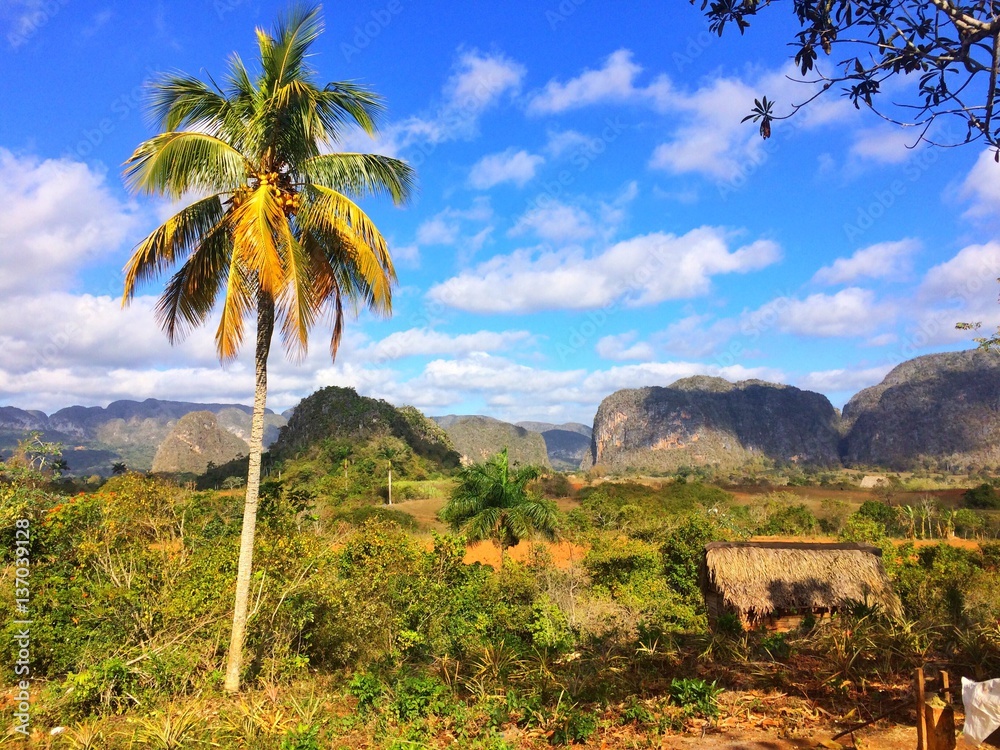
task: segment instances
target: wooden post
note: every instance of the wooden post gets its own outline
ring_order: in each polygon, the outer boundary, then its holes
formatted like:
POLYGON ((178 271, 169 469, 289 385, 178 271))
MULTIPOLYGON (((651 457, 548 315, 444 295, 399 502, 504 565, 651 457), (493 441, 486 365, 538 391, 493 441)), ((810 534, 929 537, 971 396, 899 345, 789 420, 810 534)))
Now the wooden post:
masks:
POLYGON ((928 687, 922 667, 915 670, 914 683, 917 713, 916 719, 917 739, 917 750, 953 750, 956 746, 956 737, 954 721, 954 711, 951 705, 951 695, 950 678, 947 672, 942 671, 935 681, 935 688, 931 690, 934 703, 928 700, 927 691, 928 687), (943 697, 944 703, 939 699, 943 697))
POLYGON ((926 742, 925 688, 925 679, 922 667, 915 669, 914 686, 916 710, 917 750, 928 750, 926 742))

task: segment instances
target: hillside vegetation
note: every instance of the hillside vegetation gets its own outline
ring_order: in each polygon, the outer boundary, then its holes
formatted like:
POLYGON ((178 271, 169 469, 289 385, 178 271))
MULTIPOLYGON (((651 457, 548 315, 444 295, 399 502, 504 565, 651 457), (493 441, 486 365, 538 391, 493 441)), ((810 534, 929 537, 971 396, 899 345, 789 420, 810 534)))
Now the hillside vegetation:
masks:
MULTIPOLYGON (((177 749, 212 741, 221 747, 287 748, 450 746, 500 750, 575 743, 612 748, 671 742, 670 736, 766 726, 793 738, 832 731, 860 711, 874 716, 907 693, 912 667, 931 659, 966 677, 982 678, 1000 669, 1000 550, 995 488, 977 486, 954 507, 931 502, 911 516, 917 497, 900 488, 891 507, 870 490, 867 502, 844 505, 831 486, 828 504, 807 503, 797 494, 764 490, 740 496, 693 479, 602 481, 575 487, 560 475, 541 476, 527 492, 558 500, 558 537, 575 552, 555 565, 545 544, 508 559, 503 568, 463 563, 468 543, 459 536, 421 532, 410 516, 383 503, 380 451, 394 447, 393 469, 409 476, 399 486, 433 486, 439 507, 452 480, 415 478, 457 464, 457 456, 428 432, 412 446, 401 437, 422 428, 344 389, 331 389, 306 404, 331 424, 361 424, 366 437, 346 443, 317 428, 313 443, 298 439, 294 417, 262 493, 245 696, 224 697, 220 683, 243 501, 239 493, 185 490, 132 472, 84 493, 57 480, 39 442, 0 467, 0 536, 12 541, 21 519, 31 529, 33 728, 40 743, 52 726, 68 726, 67 739, 92 733, 101 748, 156 747, 156 732, 177 731, 177 749), (898 620, 861 606, 828 624, 781 634, 707 628, 697 571, 706 541, 746 539, 760 534, 804 539, 816 534, 878 544, 906 613, 898 620), (967 549, 934 543, 952 534, 979 539, 967 549)), ((16 627, 10 606, 0 626, 9 649, 16 627)), ((14 570, 13 542, 3 546, 5 573, 14 570)), ((10 683, 15 658, 0 666, 10 683)))

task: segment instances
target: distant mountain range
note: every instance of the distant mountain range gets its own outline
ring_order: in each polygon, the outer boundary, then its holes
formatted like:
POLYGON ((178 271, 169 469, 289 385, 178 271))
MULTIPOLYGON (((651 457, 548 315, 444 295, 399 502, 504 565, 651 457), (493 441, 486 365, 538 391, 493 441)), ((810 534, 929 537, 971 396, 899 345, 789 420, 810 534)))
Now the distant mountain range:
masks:
POLYGON ((593 445, 583 466, 598 465, 613 470, 673 471, 680 467, 708 465, 725 469, 743 467, 758 460, 819 466, 869 467, 902 470, 922 467, 956 470, 1000 467, 1000 355, 976 350, 923 356, 900 364, 879 385, 862 390, 848 402, 841 416, 823 395, 779 384, 751 380, 734 384, 718 378, 696 377, 679 380, 670 386, 620 390, 603 400, 595 417, 593 445))
MULTIPOLYGON (((326 438, 365 439, 374 434, 391 434, 436 456, 454 450, 468 461, 480 461, 507 446, 513 461, 569 470, 599 465, 611 470, 672 471, 684 466, 708 465, 734 469, 763 461, 822 466, 877 467, 895 470, 918 468, 1000 468, 1000 355, 977 350, 921 356, 898 366, 879 384, 855 394, 840 414, 823 395, 784 385, 755 380, 736 383, 704 376, 681 379, 670 386, 619 390, 601 401, 593 426, 529 421, 512 424, 484 416, 450 415, 428 419, 412 407, 397 407, 358 395, 351 389, 323 389, 282 415, 267 411, 265 445, 272 445, 284 425, 290 426, 277 452, 299 452, 326 438)), ((195 473, 209 462, 218 465, 247 452, 251 407, 238 404, 203 404, 150 399, 116 401, 106 407, 71 406, 51 414, 0 406, 0 452, 7 453, 30 432, 38 431, 45 440, 62 443, 71 475, 109 474, 116 461, 135 469, 195 473)))
MULTIPOLYGON (((103 407, 69 406, 50 415, 8 406, 0 408, 0 452, 9 453, 26 434, 37 431, 45 441, 62 443, 69 473, 74 475, 109 474, 115 462, 123 462, 130 468, 145 471, 151 470, 158 450, 184 415, 203 410, 214 414, 218 425, 242 442, 229 444, 246 452, 250 428, 251 407, 238 404, 205 404, 148 399, 144 401, 120 400, 103 407)), ((265 419, 265 445, 270 445, 277 437, 279 428, 287 422, 285 417, 268 410, 265 419)))

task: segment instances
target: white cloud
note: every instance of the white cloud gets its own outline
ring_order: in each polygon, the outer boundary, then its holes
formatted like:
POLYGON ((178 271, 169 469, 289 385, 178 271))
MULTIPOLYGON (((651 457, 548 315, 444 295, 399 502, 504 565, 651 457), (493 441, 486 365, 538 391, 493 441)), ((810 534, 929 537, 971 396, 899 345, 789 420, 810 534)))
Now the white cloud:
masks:
POLYGON ((977 310, 986 301, 995 302, 997 287, 995 281, 1000 275, 1000 242, 995 241, 979 245, 966 246, 950 259, 929 269, 917 293, 919 299, 927 304, 946 303, 950 306, 977 310))
POLYGON ((814 282, 830 285, 850 283, 866 278, 904 280, 912 271, 911 258, 920 248, 920 242, 914 239, 905 239, 900 241, 879 243, 859 250, 848 258, 838 258, 832 265, 821 268, 813 277, 814 282))
POLYGON ((523 65, 499 53, 488 54, 472 49, 459 54, 453 73, 443 87, 441 104, 429 114, 411 116, 383 127, 374 141, 359 130, 350 131, 342 142, 337 143, 337 149, 347 151, 357 150, 397 156, 416 145, 432 147, 444 142, 472 138, 477 134, 479 121, 484 113, 500 103, 505 96, 513 95, 519 90, 526 71, 523 65))
POLYGON ((856 392, 864 388, 878 384, 892 368, 893 364, 885 364, 879 366, 857 370, 845 369, 837 369, 812 372, 798 379, 796 385, 801 388, 826 393, 835 393, 856 392))
POLYGON ((437 216, 420 224, 417 230, 417 242, 421 245, 451 245, 455 243, 459 235, 460 229, 459 224, 454 221, 449 221, 442 216, 437 216))
POLYGON ((595 143, 599 143, 599 139, 591 137, 574 130, 550 131, 544 150, 554 158, 560 157, 566 153, 586 148, 593 151, 595 143))
MULTIPOLYGON (((761 92, 766 91, 769 97, 779 102, 802 101, 812 89, 808 85, 798 83, 797 71, 790 65, 781 70, 766 73, 751 81, 725 77, 713 79, 693 91, 671 90, 663 105, 677 124, 668 140, 655 149, 650 164, 654 168, 678 174, 697 173, 725 181, 732 181, 749 174, 765 161, 774 141, 763 141, 755 127, 742 121, 761 92)), ((816 101, 795 116, 794 125, 787 123, 779 126, 811 129, 836 119, 845 108, 845 103, 836 98, 824 98, 816 101)))
POLYGON ((486 54, 474 49, 462 53, 458 60, 455 71, 445 88, 448 98, 448 105, 455 110, 478 114, 496 103, 506 94, 517 92, 526 73, 524 66, 501 54, 486 54))
POLYGON ((82 268, 116 252, 137 224, 136 211, 114 197, 106 184, 105 175, 79 162, 61 159, 42 160, 28 156, 20 157, 0 147, 0 294, 20 294, 65 288, 82 268))
POLYGON ((669 90, 669 83, 665 76, 658 77, 648 87, 640 88, 635 87, 635 80, 643 68, 633 61, 631 50, 620 49, 609 56, 601 69, 584 71, 581 75, 564 83, 553 80, 531 98, 527 110, 529 114, 552 114, 590 105, 605 103, 644 101, 661 105, 669 90))
POLYGON ((375 361, 393 360, 413 356, 440 355, 465 356, 477 352, 487 352, 504 350, 531 340, 532 334, 525 330, 496 332, 483 330, 469 334, 451 335, 424 328, 418 328, 394 333, 369 347, 359 354, 375 361))
POLYGON ((977 218, 994 218, 1000 210, 1000 165, 995 162, 993 150, 982 152, 962 184, 960 195, 972 203, 965 215, 977 218))
POLYGON ((553 243, 576 242, 593 237, 596 233, 594 222, 588 213, 581 208, 551 200, 544 205, 531 209, 521 216, 510 231, 510 235, 519 236, 530 232, 542 239, 553 243))
POLYGON ((898 164, 904 162, 914 153, 913 144, 917 139, 912 131, 897 126, 881 125, 874 128, 865 129, 856 133, 850 151, 851 156, 866 164, 898 164))
POLYGON ((711 315, 690 315, 671 324, 655 337, 658 344, 666 351, 676 355, 688 357, 704 357, 714 354, 731 338, 739 331, 739 322, 731 318, 716 320, 711 315))
POLYGON ((908 331, 903 343, 907 355, 926 346, 970 342, 974 334, 954 328, 957 322, 982 322, 985 331, 992 332, 1000 319, 997 301, 998 286, 996 280, 1000 275, 1000 242, 990 242, 985 244, 967 246, 950 259, 929 269, 915 295, 916 303, 915 312, 908 321, 908 331))
POLYGON ((636 342, 637 334, 634 330, 622 334, 605 336, 598 340, 595 347, 597 354, 604 359, 617 360, 630 360, 634 359, 647 360, 653 359, 655 354, 651 345, 646 342, 636 342))
POLYGON ((662 233, 644 235, 617 243, 591 258, 576 249, 548 252, 518 251, 508 256, 497 256, 475 268, 432 287, 428 294, 431 299, 459 309, 478 312, 509 312, 524 313, 547 309, 589 309, 621 303, 631 307, 650 305, 669 299, 691 298, 710 291, 712 276, 727 273, 743 273, 769 266, 781 257, 777 245, 768 241, 758 241, 730 251, 727 233, 717 228, 701 227, 681 236, 662 233))
POLYGON ((502 152, 485 156, 474 164, 470 172, 469 181, 472 187, 482 190, 488 189, 503 182, 512 182, 521 188, 533 178, 538 167, 544 162, 544 158, 530 153, 525 150, 516 151, 512 147, 502 152))
POLYGON ((413 244, 406 245, 398 244, 390 244, 390 250, 392 258, 395 264, 412 268, 416 268, 420 266, 420 250, 418 246, 413 244))
POLYGON ((774 326, 781 332, 813 337, 852 337, 867 334, 893 321, 898 313, 892 304, 877 302, 873 291, 854 287, 850 287, 833 295, 815 294, 803 299, 780 297, 764 305, 756 311, 743 314, 742 330, 765 330, 774 326))

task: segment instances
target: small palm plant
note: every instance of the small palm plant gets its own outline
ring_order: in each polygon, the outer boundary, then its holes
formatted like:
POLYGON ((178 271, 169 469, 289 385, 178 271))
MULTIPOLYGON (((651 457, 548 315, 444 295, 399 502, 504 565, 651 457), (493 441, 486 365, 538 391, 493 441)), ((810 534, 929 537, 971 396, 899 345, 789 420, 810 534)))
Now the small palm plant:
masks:
POLYGON ((539 476, 539 470, 531 465, 513 470, 509 464, 507 448, 484 462, 465 467, 458 473, 458 483, 442 513, 442 517, 454 530, 463 532, 472 544, 488 539, 500 549, 501 569, 504 565, 506 550, 533 533, 538 533, 550 539, 555 539, 557 517, 554 503, 528 493, 527 484, 539 476))

